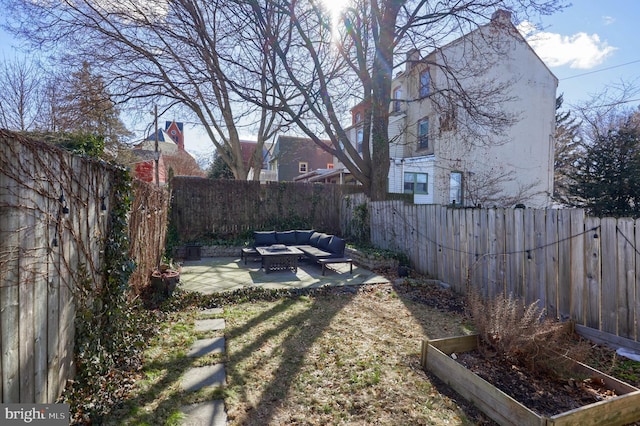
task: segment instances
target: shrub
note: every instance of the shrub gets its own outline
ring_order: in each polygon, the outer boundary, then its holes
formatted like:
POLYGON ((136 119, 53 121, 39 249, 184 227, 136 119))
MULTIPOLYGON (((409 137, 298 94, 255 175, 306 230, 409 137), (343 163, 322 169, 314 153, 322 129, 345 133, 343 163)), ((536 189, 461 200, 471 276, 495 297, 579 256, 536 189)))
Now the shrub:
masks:
MULTIPOLYGON (((545 317, 545 311, 539 308, 537 301, 527 305, 522 301, 513 297, 502 294, 490 299, 484 299, 476 292, 471 292, 468 297, 468 304, 475 328, 479 335, 479 350, 485 356, 498 356, 513 364, 525 366, 533 371, 542 370, 559 374, 562 370, 565 358, 560 354, 567 347, 564 343, 567 339, 570 329, 570 323, 561 323, 545 317)), ((579 351, 574 351, 570 356, 579 357, 579 351)))

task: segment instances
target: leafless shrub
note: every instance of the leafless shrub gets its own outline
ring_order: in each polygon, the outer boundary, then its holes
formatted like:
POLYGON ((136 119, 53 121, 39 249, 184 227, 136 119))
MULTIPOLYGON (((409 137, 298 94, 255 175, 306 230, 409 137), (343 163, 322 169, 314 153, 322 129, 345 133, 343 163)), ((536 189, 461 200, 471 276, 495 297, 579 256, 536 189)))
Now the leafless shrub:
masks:
POLYGON ((532 370, 540 370, 560 374, 567 362, 564 355, 572 357, 580 353, 579 346, 567 344, 571 330, 570 323, 561 323, 545 317, 545 311, 539 308, 537 301, 527 305, 523 301, 512 296, 501 294, 493 298, 485 299, 476 292, 470 292, 469 297, 469 309, 475 326, 480 337, 479 350, 484 356, 491 357, 496 356, 518 365, 522 365, 532 370))

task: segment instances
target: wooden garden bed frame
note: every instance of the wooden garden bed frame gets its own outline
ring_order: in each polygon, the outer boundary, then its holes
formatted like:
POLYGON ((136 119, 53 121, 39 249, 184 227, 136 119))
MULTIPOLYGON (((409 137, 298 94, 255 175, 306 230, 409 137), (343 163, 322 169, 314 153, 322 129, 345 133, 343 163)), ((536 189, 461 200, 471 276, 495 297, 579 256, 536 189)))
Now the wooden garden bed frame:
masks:
POLYGON ((477 349, 478 335, 456 337, 422 341, 421 364, 424 369, 432 372, 440 379, 466 399, 472 402, 486 414, 501 425, 527 426, 610 425, 623 425, 640 420, 640 390, 577 361, 573 361, 573 369, 583 374, 601 378, 609 389, 615 390, 619 396, 591 404, 550 417, 540 416, 491 384, 467 369, 448 355, 455 353, 461 353, 477 349))

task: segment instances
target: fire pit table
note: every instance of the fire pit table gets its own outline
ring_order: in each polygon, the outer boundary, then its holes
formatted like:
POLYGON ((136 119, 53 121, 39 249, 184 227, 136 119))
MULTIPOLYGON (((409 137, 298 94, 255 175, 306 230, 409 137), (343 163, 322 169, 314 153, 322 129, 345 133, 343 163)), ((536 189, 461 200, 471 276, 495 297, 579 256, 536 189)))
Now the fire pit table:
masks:
POLYGON ((297 273, 298 261, 299 257, 305 255, 302 251, 294 247, 289 247, 281 245, 274 245, 266 247, 256 247, 256 250, 262 259, 262 267, 266 272, 291 270, 292 272, 297 273))

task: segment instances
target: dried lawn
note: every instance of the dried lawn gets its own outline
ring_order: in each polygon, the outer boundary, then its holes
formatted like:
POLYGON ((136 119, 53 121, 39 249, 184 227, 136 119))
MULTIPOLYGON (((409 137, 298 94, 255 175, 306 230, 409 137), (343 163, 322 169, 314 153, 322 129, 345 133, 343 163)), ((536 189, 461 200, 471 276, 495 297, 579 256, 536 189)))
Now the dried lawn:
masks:
POLYGON ((398 294, 391 285, 375 285, 349 291, 340 290, 318 297, 302 297, 271 302, 248 303, 225 307, 227 350, 226 369, 228 383, 224 398, 231 425, 373 425, 410 425, 475 424, 456 402, 439 391, 419 365, 420 345, 423 338, 437 338, 469 333, 461 315, 443 312, 398 294))

